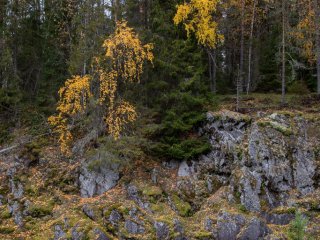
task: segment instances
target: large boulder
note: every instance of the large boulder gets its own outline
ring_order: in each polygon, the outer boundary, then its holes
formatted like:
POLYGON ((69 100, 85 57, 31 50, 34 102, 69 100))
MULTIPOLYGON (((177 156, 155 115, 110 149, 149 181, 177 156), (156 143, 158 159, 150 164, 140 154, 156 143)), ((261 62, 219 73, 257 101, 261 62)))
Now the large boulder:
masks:
POLYGON ((92 166, 87 164, 82 167, 80 171, 79 182, 80 186, 80 190, 81 196, 85 198, 89 198, 95 196, 100 195, 113 188, 117 183, 119 179, 119 164, 106 164, 99 166, 92 166))
POLYGON ((236 240, 237 236, 240 232, 241 228, 245 225, 246 221, 245 217, 239 214, 231 214, 225 211, 224 211, 219 214, 218 219, 216 230, 216 239, 221 240, 227 240, 225 239, 232 240, 236 240))
POLYGON ((251 240, 262 239, 268 235, 271 231, 270 230, 267 226, 266 223, 257 218, 253 218, 243 230, 238 234, 237 239, 240 240, 251 240))

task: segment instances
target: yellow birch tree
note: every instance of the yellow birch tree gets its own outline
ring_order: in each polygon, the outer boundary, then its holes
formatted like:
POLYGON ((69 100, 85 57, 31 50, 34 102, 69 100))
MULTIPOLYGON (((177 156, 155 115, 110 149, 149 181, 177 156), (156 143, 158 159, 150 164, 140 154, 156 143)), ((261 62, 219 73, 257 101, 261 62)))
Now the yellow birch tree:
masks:
POLYGON ((215 48, 218 43, 223 40, 223 35, 218 33, 218 24, 214 21, 212 16, 216 12, 218 3, 221 1, 219 0, 191 0, 190 2, 181 4, 177 6, 177 10, 176 14, 174 18, 174 24, 177 25, 183 23, 188 36, 188 37, 192 34, 194 34, 199 44, 205 47, 210 48, 215 48))
POLYGON ((59 141, 62 152, 70 156, 70 146, 72 143, 73 137, 71 132, 72 128, 72 119, 78 115, 85 113, 90 98, 95 98, 97 103, 107 111, 104 118, 107 132, 116 139, 118 139, 125 125, 136 120, 137 114, 134 106, 119 97, 118 87, 121 80, 125 83, 134 82, 139 83, 143 72, 143 65, 145 61, 153 62, 152 44, 143 45, 132 28, 128 27, 125 21, 117 22, 115 32, 104 41, 103 46, 105 49, 105 54, 101 57, 95 57, 95 66, 96 70, 92 76, 86 75, 82 77, 76 76, 66 81, 65 86, 59 90, 59 95, 60 99, 57 106, 58 115, 49 118, 49 122, 53 126, 56 133, 59 134, 59 141), (93 76, 98 76, 99 87, 98 91, 91 91, 93 76), (99 96, 94 96, 92 92, 99 92, 99 96))

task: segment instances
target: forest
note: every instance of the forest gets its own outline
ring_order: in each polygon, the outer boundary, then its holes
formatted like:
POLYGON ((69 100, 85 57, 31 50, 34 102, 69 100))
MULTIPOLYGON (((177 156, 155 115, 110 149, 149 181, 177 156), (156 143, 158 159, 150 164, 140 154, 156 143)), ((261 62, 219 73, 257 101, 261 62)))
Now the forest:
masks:
POLYGON ((220 240, 245 239, 320 239, 320 183, 320 0, 0 0, 0 239, 176 239, 216 239, 220 240))

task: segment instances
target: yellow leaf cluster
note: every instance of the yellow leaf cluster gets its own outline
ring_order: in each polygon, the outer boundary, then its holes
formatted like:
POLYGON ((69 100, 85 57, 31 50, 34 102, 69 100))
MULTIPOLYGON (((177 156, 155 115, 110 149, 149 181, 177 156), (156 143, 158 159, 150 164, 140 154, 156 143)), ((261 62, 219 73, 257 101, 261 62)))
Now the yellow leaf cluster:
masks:
POLYGON ((137 114, 134 107, 130 104, 128 102, 122 101, 119 105, 112 107, 111 105, 109 108, 108 114, 105 119, 107 126, 109 134, 111 134, 115 139, 119 138, 124 126, 129 123, 135 121, 137 117, 137 114))
POLYGON ((143 71, 143 64, 146 60, 152 62, 154 57, 152 52, 153 46, 152 44, 143 45, 139 39, 137 34, 134 33, 133 29, 127 26, 127 22, 121 21, 117 23, 115 33, 105 40, 103 45, 106 50, 105 56, 111 63, 111 69, 107 73, 103 68, 99 67, 100 77, 100 96, 99 101, 101 105, 107 100, 109 105, 107 115, 105 119, 109 135, 110 133, 114 138, 118 139, 123 128, 127 123, 135 121, 136 117, 135 108, 127 102, 121 100, 120 104, 115 104, 117 87, 119 81, 130 82, 140 82, 141 75, 143 71))
POLYGON ((117 72, 118 76, 122 78, 125 81, 132 82, 136 81, 139 82, 143 69, 143 63, 147 60, 152 62, 154 57, 152 53, 153 45, 149 44, 143 46, 136 33, 134 33, 133 29, 127 26, 127 22, 121 21, 117 23, 115 33, 105 40, 103 45, 106 50, 105 56, 111 60, 112 64, 113 70, 117 72))
MULTIPOLYGON (((117 92, 119 81, 127 82, 139 82, 143 71, 143 64, 146 60, 152 62, 154 57, 152 52, 153 44, 142 45, 137 34, 134 33, 133 29, 128 27, 126 22, 122 21, 117 23, 115 33, 105 40, 103 45, 106 50, 104 57, 98 57, 94 58, 97 66, 93 76, 98 76, 99 84, 99 95, 97 98, 100 105, 106 104, 107 108, 105 120, 108 133, 118 140, 125 125, 136 120, 137 114, 134 107, 126 101, 116 99, 118 95, 117 92)), ((72 125, 68 122, 76 116, 85 112, 90 98, 94 97, 91 91, 93 77, 88 75, 83 76, 75 76, 65 82, 65 84, 59 91, 60 100, 57 107, 58 115, 52 116, 48 119, 49 123, 55 128, 55 132, 59 134, 59 141, 62 153, 70 155, 70 148, 73 138, 71 132, 72 125)))
POLYGON ((74 76, 66 81, 64 86, 59 90, 59 94, 60 100, 58 103, 57 110, 59 112, 58 116, 53 116, 49 117, 48 121, 54 128, 55 132, 59 134, 59 141, 61 150, 65 155, 70 155, 69 147, 73 139, 70 131, 68 125, 68 120, 72 117, 79 113, 83 113, 87 106, 89 100, 92 96, 90 89, 90 85, 91 77, 87 75, 83 76, 74 76))
POLYGON ((312 64, 316 62, 315 46, 314 42, 315 36, 314 38, 315 33, 314 29, 316 28, 315 19, 315 11, 313 7, 313 2, 310 0, 300 0, 300 9, 299 13, 300 17, 300 20, 296 27, 290 33, 294 38, 299 45, 301 46, 304 57, 312 64))
POLYGON ((195 34, 199 44, 209 48, 215 48, 217 44, 224 40, 223 35, 218 33, 218 24, 214 21, 212 17, 214 12, 216 12, 217 6, 220 0, 192 0, 188 3, 185 3, 177 6, 177 10, 176 14, 174 18, 174 24, 177 25, 183 23, 189 38, 192 33, 195 34))
POLYGON ((74 76, 73 78, 69 79, 65 82, 65 86, 60 89, 59 91, 59 95, 60 99, 59 104, 57 108, 58 111, 64 114, 73 115, 79 113, 83 113, 83 112, 86 108, 88 100, 92 95, 91 91, 90 90, 90 83, 91 77, 88 75, 86 75, 82 77, 80 76, 74 76))

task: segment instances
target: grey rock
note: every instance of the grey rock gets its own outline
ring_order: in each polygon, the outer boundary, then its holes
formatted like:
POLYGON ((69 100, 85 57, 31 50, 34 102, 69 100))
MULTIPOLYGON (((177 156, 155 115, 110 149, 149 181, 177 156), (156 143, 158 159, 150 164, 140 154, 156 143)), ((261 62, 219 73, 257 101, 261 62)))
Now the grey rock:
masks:
POLYGON ((80 240, 85 238, 85 234, 82 232, 78 230, 78 226, 77 225, 75 226, 71 229, 71 236, 72 240, 80 240))
POLYGON ((139 194, 138 189, 134 184, 133 186, 132 184, 128 186, 127 189, 128 198, 131 200, 137 201, 138 199, 139 201, 139 194))
POLYGON ((17 226, 22 227, 24 225, 23 220, 23 219, 22 215, 20 211, 17 212, 13 214, 14 218, 14 221, 17 226))
POLYGON ((24 206, 23 215, 25 216, 29 215, 29 210, 31 203, 29 200, 26 200, 23 205, 24 206))
POLYGON ((207 231, 212 232, 213 230, 213 222, 210 218, 206 218, 205 220, 204 229, 207 231))
POLYGON ((265 214, 264 218, 265 218, 268 224, 282 225, 286 225, 290 223, 295 217, 295 215, 293 214, 287 213, 284 213, 280 214, 265 214))
POLYGON ((207 113, 207 123, 204 128, 204 132, 211 133, 210 137, 211 143, 214 147, 218 143, 224 146, 229 150, 233 150, 237 144, 239 144, 243 139, 245 131, 247 127, 247 123, 241 114, 224 110, 217 114, 211 113, 212 112, 207 113))
POLYGON ((177 169, 179 167, 180 161, 174 160, 169 160, 171 161, 166 161, 162 162, 163 167, 170 169, 177 169))
POLYGON ((157 184, 158 180, 159 171, 157 169, 153 169, 151 175, 151 179, 153 183, 153 184, 157 184))
POLYGON ((134 219, 137 220, 138 218, 137 213, 138 215, 138 209, 134 207, 129 211, 129 216, 134 219))
POLYGON ((23 190, 23 185, 19 182, 15 183, 13 180, 11 183, 12 188, 12 192, 15 198, 18 199, 22 198, 23 196, 24 191, 23 190))
POLYGON ((108 238, 106 234, 101 230, 97 228, 93 230, 95 231, 94 232, 96 236, 96 238, 94 239, 99 240, 110 240, 110 238, 108 238))
POLYGON ((305 195, 310 193, 314 191, 314 183, 313 176, 314 178, 316 168, 315 163, 315 158, 314 154, 312 150, 307 147, 309 146, 304 143, 306 143, 305 138, 301 137, 298 137, 297 145, 293 152, 293 160, 295 160, 294 171, 294 183, 301 195, 305 195))
POLYGON ((181 235, 185 234, 184 233, 184 229, 182 224, 178 219, 174 219, 173 221, 174 227, 174 232, 179 233, 181 235))
POLYGON ((118 224, 122 218, 122 215, 116 210, 112 210, 108 219, 110 223, 114 226, 118 226, 118 224))
POLYGON ((147 202, 143 202, 139 195, 139 193, 138 189, 135 185, 131 184, 129 186, 128 184, 127 191, 128 197, 129 199, 134 201, 142 208, 150 213, 152 212, 150 208, 150 204, 147 202))
POLYGON ((14 202, 9 202, 8 209, 9 212, 12 216, 15 212, 19 211, 20 206, 18 202, 16 201, 12 201, 14 202))
POLYGON ((219 240, 227 240, 225 239, 232 240, 236 240, 237 236, 239 233, 241 229, 245 224, 246 222, 245 218, 241 215, 238 214, 234 215, 227 212, 220 212, 218 218, 216 232, 216 238, 219 240))
POLYGON ((154 227, 156 231, 156 239, 159 240, 168 240, 169 238, 169 228, 165 223, 161 222, 155 222, 154 225, 154 227))
POLYGON ((240 181, 240 185, 242 189, 241 192, 241 202, 245 207, 248 210, 254 212, 259 212, 260 210, 260 199, 259 197, 262 180, 259 174, 255 172, 251 172, 245 167, 242 169, 243 175, 240 181))
POLYGON ((4 196, 0 194, 0 206, 4 205, 3 204, 4 198, 4 196))
POLYGON ((283 135, 276 130, 265 130, 261 128, 256 124, 254 124, 251 131, 249 138, 248 154, 249 154, 250 165, 261 173, 264 177, 270 190, 277 192, 283 192, 291 190, 293 185, 292 172, 290 161, 287 156, 287 149, 289 149, 288 142, 286 142, 283 135))
POLYGON ((83 213, 92 220, 95 220, 95 216, 96 217, 93 209, 87 204, 85 204, 82 208, 83 213))
POLYGON ((141 234, 145 232, 145 228, 142 225, 135 222, 131 220, 127 219, 125 222, 125 227, 128 232, 128 233, 133 234, 141 234))
POLYGON ((178 176, 181 177, 186 177, 191 176, 195 173, 194 164, 195 163, 191 162, 184 161, 180 163, 178 171, 178 176))
POLYGON ((8 208, 9 213, 13 216, 15 224, 20 227, 24 226, 23 225, 23 219, 21 211, 21 209, 20 205, 18 201, 12 201, 14 202, 9 201, 8 208))
POLYGON ((89 170, 87 165, 82 167, 80 173, 79 179, 81 196, 87 198, 102 194, 113 188, 117 183, 119 179, 118 164, 111 164, 108 166, 100 166, 96 169, 91 169, 89 170))
POLYGON ((9 185, 11 192, 16 199, 20 199, 24 196, 23 195, 24 192, 22 183, 16 179, 15 180, 16 173, 17 171, 15 167, 11 167, 13 168, 9 168, 7 172, 7 176, 9 177, 9 185))
POLYGON ((180 236, 177 236, 173 239, 176 240, 187 240, 189 239, 185 236, 184 236, 178 235, 180 236))
POLYGON ((55 225, 54 228, 54 240, 60 240, 65 239, 66 235, 66 234, 63 229, 61 225, 55 225))
POLYGON ((177 219, 174 219, 173 222, 173 230, 175 234, 173 235, 175 236, 174 240, 185 240, 189 239, 185 236, 185 231, 183 226, 181 222, 177 219))
POLYGON ((244 228, 238 236, 237 239, 240 240, 253 240, 262 239, 266 236, 271 232, 270 230, 264 222, 257 218, 253 218, 248 224, 248 226, 244 228))

